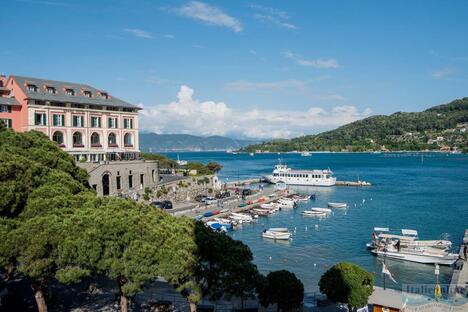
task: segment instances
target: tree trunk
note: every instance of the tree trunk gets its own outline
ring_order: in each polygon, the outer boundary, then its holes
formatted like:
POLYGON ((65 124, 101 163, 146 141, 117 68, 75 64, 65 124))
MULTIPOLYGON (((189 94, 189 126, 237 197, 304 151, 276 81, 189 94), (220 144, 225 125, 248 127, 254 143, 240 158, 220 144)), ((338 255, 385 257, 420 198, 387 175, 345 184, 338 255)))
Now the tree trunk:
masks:
POLYGON ((120 311, 123 312, 128 312, 128 299, 125 295, 121 293, 120 298, 120 311))
POLYGON ((197 304, 193 302, 189 302, 190 308, 190 312, 196 312, 197 310, 197 304))
POLYGON ((41 287, 39 287, 36 289, 35 290, 33 286, 34 292, 34 294, 38 310, 38 312, 47 312, 47 307, 43 291, 41 287))

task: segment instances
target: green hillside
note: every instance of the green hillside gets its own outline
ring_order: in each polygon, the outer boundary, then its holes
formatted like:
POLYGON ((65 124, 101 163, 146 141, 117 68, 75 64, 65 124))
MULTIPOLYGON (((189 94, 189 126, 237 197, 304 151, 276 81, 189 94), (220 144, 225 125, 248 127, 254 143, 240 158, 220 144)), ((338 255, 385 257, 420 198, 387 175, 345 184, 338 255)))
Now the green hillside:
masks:
POLYGON ((468 96, 446 104, 432 107, 422 112, 414 112, 408 113, 398 112, 389 116, 381 115, 374 116, 345 125, 333 130, 314 135, 309 135, 288 140, 278 140, 248 146, 242 150, 251 152, 260 150, 274 152, 303 151, 373 151, 388 150, 392 151, 405 150, 413 151, 428 150, 441 150, 454 149, 468 152, 468 96))

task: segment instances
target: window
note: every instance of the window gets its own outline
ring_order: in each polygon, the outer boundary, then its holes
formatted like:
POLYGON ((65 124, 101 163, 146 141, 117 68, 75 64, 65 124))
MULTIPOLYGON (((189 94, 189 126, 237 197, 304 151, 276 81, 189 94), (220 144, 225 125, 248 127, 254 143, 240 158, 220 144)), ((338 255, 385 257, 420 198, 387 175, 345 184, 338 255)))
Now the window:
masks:
POLYGON ((84 118, 83 116, 75 115, 73 117, 73 127, 84 127, 84 118))
POLYGON ((40 112, 36 112, 35 115, 35 125, 38 125, 43 126, 47 125, 46 114, 47 113, 40 112))
POLYGON ((64 115, 62 114, 53 114, 53 126, 63 127, 65 125, 64 120, 64 115))
POLYGON ((124 118, 124 128, 127 129, 133 129, 133 119, 131 118, 124 118))
POLYGON ((91 119, 91 127, 96 128, 101 128, 101 119, 100 117, 92 116, 91 119))
POLYGON ((85 94, 83 95, 89 98, 93 97, 92 96, 92 95, 91 91, 85 90, 83 93, 85 94))
POLYGON ((117 118, 115 117, 109 117, 108 120, 108 128, 117 128, 118 124, 117 123, 117 118))
POLYGON ((116 135, 114 133, 110 133, 108 137, 108 145, 112 147, 113 147, 117 146, 117 142, 116 135))
POLYGON ((28 84, 27 87, 28 91, 31 92, 37 92, 38 90, 37 86, 33 84, 28 84))
POLYGON ((47 93, 52 94, 56 94, 56 89, 53 87, 46 86, 48 87, 46 87, 47 93))
POLYGON ((82 134, 79 132, 75 132, 73 135, 73 146, 76 147, 83 147, 82 134))
POLYGON ((116 178, 116 186, 117 190, 120 190, 121 188, 121 178, 122 177, 118 176, 116 178))
POLYGON ((0 123, 1 123, 7 128, 12 128, 12 119, 0 119, 0 123))
POLYGON ((124 135, 124 146, 129 146, 129 147, 133 146, 132 143, 132 135, 129 133, 128 133, 124 135))
POLYGON ((72 89, 66 89, 66 94, 69 96, 74 96, 75 95, 75 91, 72 89))
POLYGON ((140 174, 140 186, 143 187, 144 185, 144 174, 140 174))
POLYGON ((53 138, 52 136, 53 141, 57 143, 59 145, 63 145, 64 143, 63 133, 61 131, 57 131, 53 133, 53 138))
POLYGON ((91 139, 91 146, 101 146, 100 141, 99 133, 98 135, 95 131, 93 134, 92 132, 91 139))
POLYGON ((11 113, 11 106, 7 105, 0 105, 0 113, 11 113))
POLYGON ((133 188, 133 177, 134 176, 130 175, 128 177, 128 183, 129 181, 128 185, 129 183, 129 188, 133 188))

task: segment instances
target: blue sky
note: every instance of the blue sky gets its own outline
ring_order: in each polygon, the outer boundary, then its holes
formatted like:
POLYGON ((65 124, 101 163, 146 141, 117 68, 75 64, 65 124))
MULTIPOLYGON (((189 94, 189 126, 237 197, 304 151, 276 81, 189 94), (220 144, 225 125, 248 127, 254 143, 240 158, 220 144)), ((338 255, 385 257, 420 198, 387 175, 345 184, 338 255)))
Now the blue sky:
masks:
POLYGON ((142 105, 141 129, 164 133, 214 134, 268 138, 273 137, 289 137, 332 129, 342 124, 374 114, 388 114, 398 111, 416 111, 468 95, 468 1, 171 1, 107 1, 13 0, 2 3, 0 23, 3 35, 0 53, 0 72, 85 83, 108 90, 112 94, 132 103, 142 105))

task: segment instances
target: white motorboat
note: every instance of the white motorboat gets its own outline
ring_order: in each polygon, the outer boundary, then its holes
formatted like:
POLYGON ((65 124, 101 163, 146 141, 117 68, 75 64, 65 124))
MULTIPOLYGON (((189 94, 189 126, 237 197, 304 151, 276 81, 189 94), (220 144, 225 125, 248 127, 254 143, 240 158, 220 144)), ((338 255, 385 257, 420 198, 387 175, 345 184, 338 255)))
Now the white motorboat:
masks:
POLYGON ((274 209, 278 208, 278 205, 275 203, 264 203, 266 204, 262 204, 261 203, 260 208, 265 209, 274 209))
POLYGON ((294 195, 292 198, 297 201, 308 201, 310 200, 312 196, 310 195, 294 195))
POLYGON ((328 207, 333 208, 347 208, 347 203, 329 202, 331 203, 328 203, 328 207))
POLYGON ((230 218, 233 220, 235 220, 243 222, 253 222, 253 217, 251 215, 240 213, 231 213, 230 218))
POLYGON ((262 237, 265 238, 277 240, 288 240, 291 238, 291 234, 287 228, 271 228, 267 230, 264 230, 262 233, 262 237))
POLYGON ((392 246, 387 245, 387 249, 380 249, 376 248, 371 251, 374 254, 381 257, 385 257, 391 259, 414 262, 418 263, 427 264, 453 265, 460 255, 451 253, 436 248, 428 247, 404 248, 398 249, 392 246))
POLYGON ((291 209, 295 207, 295 204, 294 203, 284 202, 278 201, 277 204, 279 209, 291 209))
POLYGON ((272 213, 273 210, 267 209, 253 208, 255 209, 252 209, 253 212, 259 216, 265 216, 272 213))
POLYGON ((310 210, 304 210, 302 213, 303 216, 325 216, 328 214, 325 212, 310 210))
POLYGON ((404 248, 406 247, 410 248, 421 247, 430 247, 445 250, 451 249, 452 242, 447 240, 419 240, 417 231, 409 229, 402 229, 400 232, 393 230, 391 232, 389 228, 378 227, 374 227, 373 237, 372 241, 366 244, 367 248, 371 249, 376 248, 378 244, 381 240, 390 241, 400 241, 400 246, 404 248), (399 234, 392 234, 397 233, 399 234))
POLYGON ((323 208, 314 207, 310 209, 312 210, 310 211, 315 211, 319 212, 330 213, 332 212, 332 210, 328 208, 323 208))
POLYGON ((276 165, 271 175, 265 176, 265 179, 271 183, 284 183, 287 185, 295 185, 318 186, 334 186, 336 182, 336 178, 333 176, 333 172, 330 170, 294 170, 280 163, 281 164, 276 165))
POLYGON ((301 156, 304 157, 309 157, 313 155, 308 151, 303 151, 302 153, 301 151, 301 156))

